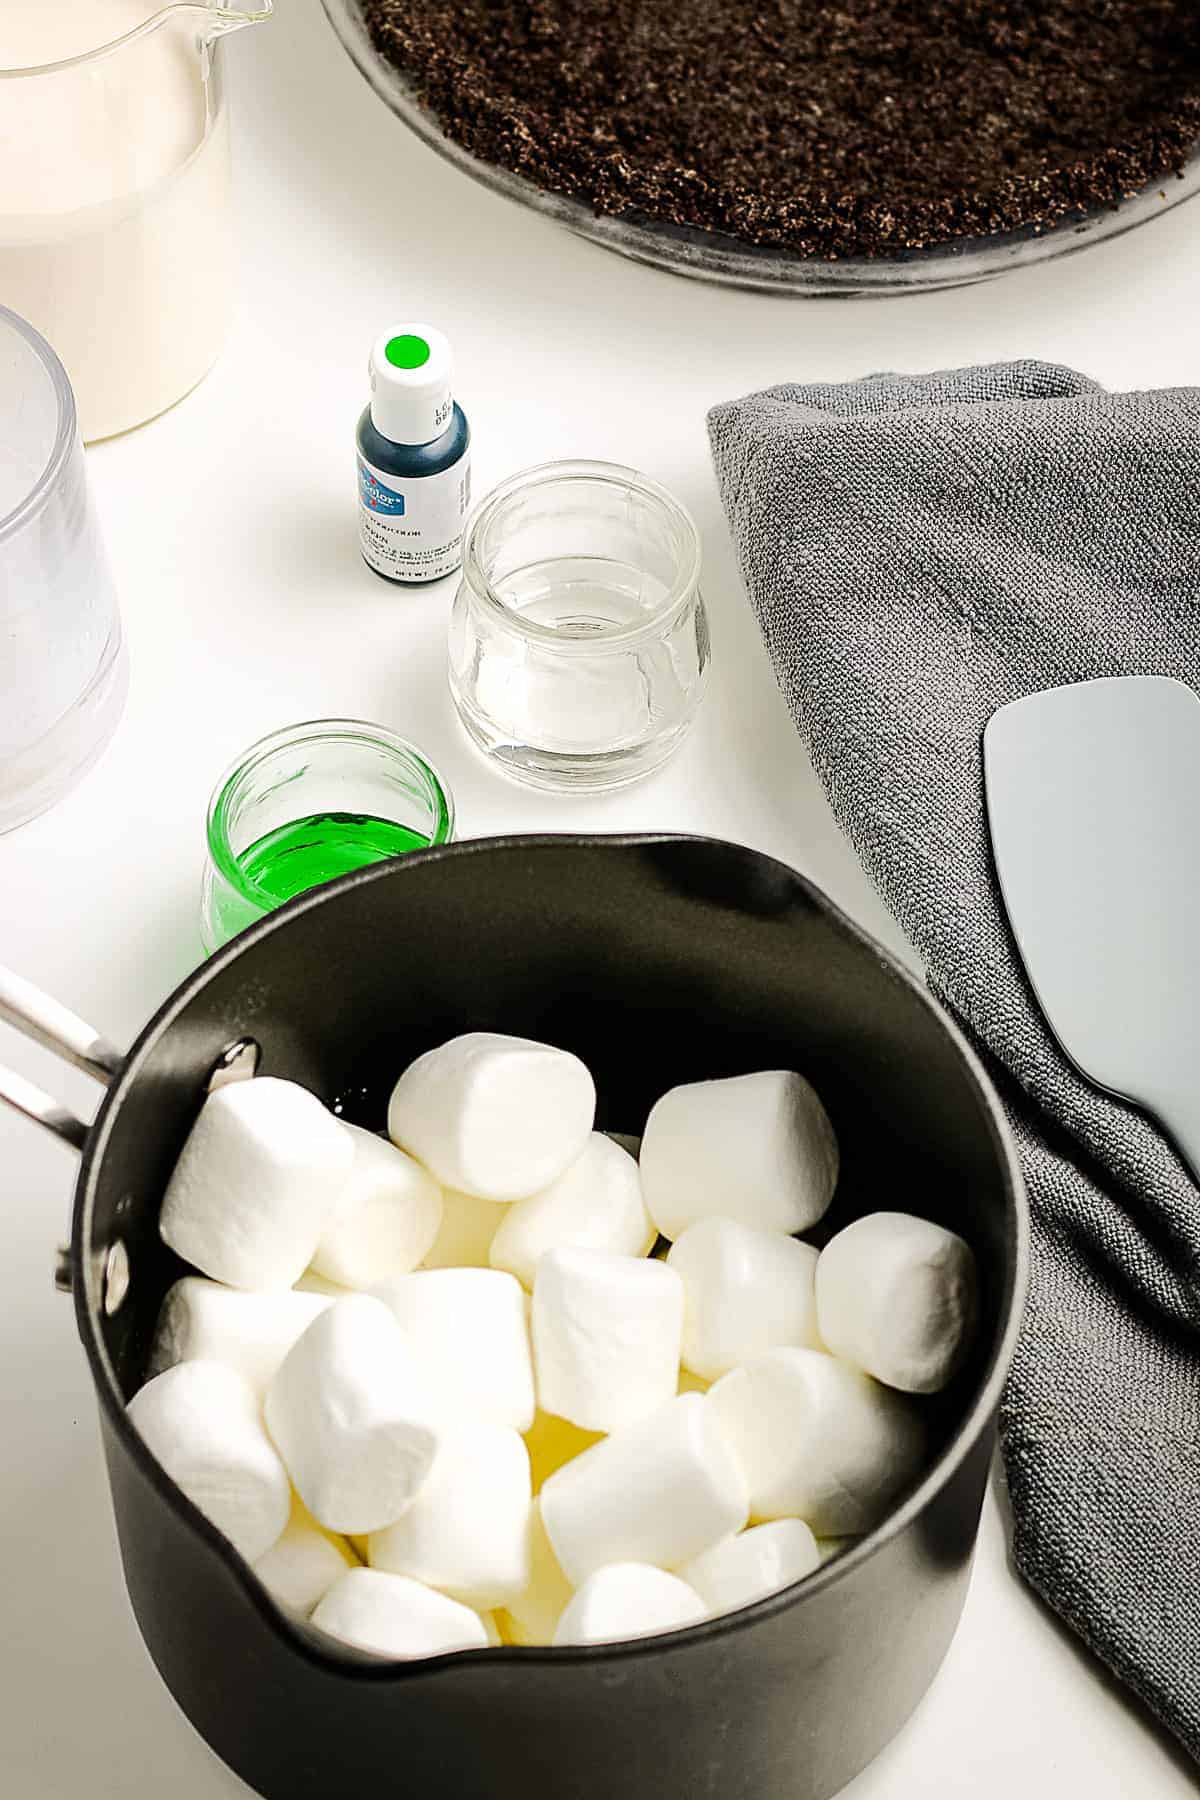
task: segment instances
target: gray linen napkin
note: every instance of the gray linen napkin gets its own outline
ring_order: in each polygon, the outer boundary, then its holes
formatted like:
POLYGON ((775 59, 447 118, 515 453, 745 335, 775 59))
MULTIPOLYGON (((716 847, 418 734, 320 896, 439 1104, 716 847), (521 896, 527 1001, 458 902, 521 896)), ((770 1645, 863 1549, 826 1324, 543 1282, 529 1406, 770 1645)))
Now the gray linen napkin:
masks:
POLYGON ((991 870, 983 805, 981 731, 999 704, 1061 682, 1126 673, 1165 674, 1200 684, 1200 393, 1185 390, 1113 395, 1069 369, 1028 362, 911 377, 884 374, 846 385, 785 386, 714 409, 709 422, 717 475, 745 578, 780 683, 838 818, 892 911, 926 962, 930 984, 989 1056, 1020 1144, 1034 1217, 1029 1312, 1001 1414, 1018 1567, 1047 1602, 1200 1758, 1200 1195, 1167 1141, 1142 1114, 1086 1085, 1049 1035, 1014 952, 991 870))

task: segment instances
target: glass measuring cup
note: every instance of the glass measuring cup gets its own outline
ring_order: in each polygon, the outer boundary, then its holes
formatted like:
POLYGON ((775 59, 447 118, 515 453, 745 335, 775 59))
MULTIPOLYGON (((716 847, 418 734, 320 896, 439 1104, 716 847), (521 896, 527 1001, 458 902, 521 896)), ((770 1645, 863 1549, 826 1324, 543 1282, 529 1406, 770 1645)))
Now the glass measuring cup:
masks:
POLYGON ((91 764, 115 729, 126 697, 126 671, 118 608, 89 495, 72 391, 61 363, 40 335, 8 309, 0 305, 0 646, 0 831, 11 829, 52 805, 91 764))
POLYGON ((74 387, 83 439, 93 441, 138 425, 174 404, 204 376, 221 349, 232 293, 228 122, 219 43, 226 34, 269 17, 273 0, 242 8, 200 2, 156 7, 151 0, 5 0, 0 8, 0 296, 45 336, 62 360, 74 387))

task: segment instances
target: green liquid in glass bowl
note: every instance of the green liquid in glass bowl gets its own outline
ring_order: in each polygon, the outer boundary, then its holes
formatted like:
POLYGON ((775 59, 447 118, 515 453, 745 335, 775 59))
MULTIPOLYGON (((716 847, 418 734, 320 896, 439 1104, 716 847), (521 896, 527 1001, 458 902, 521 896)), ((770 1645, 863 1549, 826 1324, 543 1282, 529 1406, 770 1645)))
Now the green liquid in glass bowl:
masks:
POLYGON ((208 859, 204 881, 201 924, 204 947, 210 952, 280 905, 324 883, 406 853, 451 841, 454 835, 454 803, 440 775, 415 747, 381 728, 356 721, 325 720, 292 727, 260 741, 221 780, 209 806, 208 859))
POLYGON ((311 888, 374 863, 431 845, 432 837, 393 821, 366 814, 340 812, 311 815, 280 826, 260 838, 238 859, 243 872, 259 890, 277 905, 311 888))

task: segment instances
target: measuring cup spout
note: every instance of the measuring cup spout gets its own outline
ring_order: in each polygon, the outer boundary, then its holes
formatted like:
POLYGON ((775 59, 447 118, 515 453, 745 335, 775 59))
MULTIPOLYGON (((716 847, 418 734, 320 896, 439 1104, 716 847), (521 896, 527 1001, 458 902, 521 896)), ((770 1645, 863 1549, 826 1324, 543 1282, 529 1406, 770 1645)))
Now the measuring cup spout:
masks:
POLYGON ((136 42, 164 27, 177 27, 186 31, 201 46, 207 46, 237 30, 264 22, 273 15, 275 0, 258 0, 253 6, 232 6, 223 4, 220 0, 175 0, 153 16, 120 43, 136 42))
POLYGON ((258 4, 251 7, 207 6, 198 9, 208 15, 203 25, 203 34, 211 41, 243 28, 264 22, 273 14, 275 0, 259 0, 258 4))

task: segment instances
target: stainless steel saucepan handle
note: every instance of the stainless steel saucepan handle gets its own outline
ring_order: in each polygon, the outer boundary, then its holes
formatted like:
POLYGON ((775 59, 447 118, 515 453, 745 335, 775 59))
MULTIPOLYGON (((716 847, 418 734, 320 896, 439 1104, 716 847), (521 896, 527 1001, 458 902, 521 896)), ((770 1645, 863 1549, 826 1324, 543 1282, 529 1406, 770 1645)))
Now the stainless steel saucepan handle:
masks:
MULTIPOLYGON (((71 1011, 16 974, 0 966, 0 1018, 106 1086, 119 1071, 124 1060, 119 1050, 71 1011)), ((14 1072, 0 1067, 0 1100, 49 1131, 76 1150, 82 1150, 90 1128, 72 1112, 32 1082, 14 1072)))

